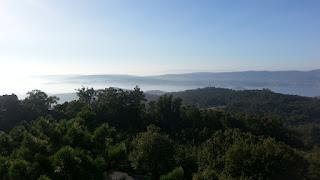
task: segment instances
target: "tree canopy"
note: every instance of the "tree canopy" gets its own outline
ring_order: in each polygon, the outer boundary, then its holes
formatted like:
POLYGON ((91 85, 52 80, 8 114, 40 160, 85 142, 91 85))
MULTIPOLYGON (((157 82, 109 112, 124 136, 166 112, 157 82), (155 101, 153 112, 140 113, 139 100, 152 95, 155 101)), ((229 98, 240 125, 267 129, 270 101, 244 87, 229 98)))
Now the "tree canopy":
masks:
MULTIPOLYGON (((234 99, 227 102, 227 108, 221 108, 222 102, 215 103, 216 107, 206 107, 196 103, 185 102, 174 94, 167 94, 154 101, 147 101, 143 92, 137 87, 132 90, 126 90, 111 88, 97 90, 90 88, 83 88, 78 90, 79 100, 57 104, 57 98, 38 90, 31 91, 24 100, 19 100, 16 95, 5 95, 0 97, 0 179, 8 180, 19 179, 29 180, 37 179, 41 180, 56 179, 105 179, 116 174, 125 174, 134 178, 141 179, 181 180, 226 179, 320 179, 320 138, 318 130, 320 125, 314 120, 309 121, 309 117, 317 117, 303 110, 305 120, 298 123, 288 123, 288 116, 296 116, 300 111, 288 113, 300 106, 298 99, 304 99, 304 97, 284 97, 267 92, 246 92, 247 99, 232 91, 228 92, 234 99), (294 102, 287 112, 284 107, 277 110, 271 110, 275 102, 282 103, 289 103, 294 102), (271 99, 265 104, 254 98, 260 93, 271 99), (245 104, 237 103, 233 104, 237 99, 245 104), (281 99, 275 99, 274 95, 281 99)), ((310 99, 303 101, 309 109, 317 110, 317 101, 310 99)), ((207 100, 219 95, 211 96, 209 92, 207 100)), ((276 106, 290 107, 286 104, 276 106)))

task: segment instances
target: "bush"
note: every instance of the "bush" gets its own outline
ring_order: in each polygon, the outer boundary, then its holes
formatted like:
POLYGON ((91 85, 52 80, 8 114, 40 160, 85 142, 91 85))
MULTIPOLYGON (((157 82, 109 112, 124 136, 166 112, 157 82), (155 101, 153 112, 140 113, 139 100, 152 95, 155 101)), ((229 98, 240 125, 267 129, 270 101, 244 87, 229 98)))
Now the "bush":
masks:
POLYGON ((184 178, 184 171, 182 167, 178 167, 176 168, 172 171, 165 175, 162 175, 160 178, 160 180, 183 180, 184 178))
POLYGON ((10 179, 19 180, 25 180, 27 176, 29 178, 28 167, 30 167, 29 163, 27 161, 19 159, 17 159, 10 162, 9 170, 8 174, 9 174, 10 179))
POLYGON ((51 178, 49 178, 49 177, 45 175, 41 175, 38 179, 39 180, 51 180, 51 178))

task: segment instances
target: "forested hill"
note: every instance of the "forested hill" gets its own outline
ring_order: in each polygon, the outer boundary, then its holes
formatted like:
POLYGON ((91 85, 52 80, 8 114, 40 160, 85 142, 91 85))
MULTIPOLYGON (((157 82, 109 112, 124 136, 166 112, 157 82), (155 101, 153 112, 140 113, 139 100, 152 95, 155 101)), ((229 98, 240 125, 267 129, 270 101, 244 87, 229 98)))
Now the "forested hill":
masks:
MULTIPOLYGON (((298 123, 315 122, 320 123, 320 97, 306 97, 302 96, 277 93, 267 89, 261 90, 235 90, 223 88, 208 87, 206 88, 193 89, 184 91, 172 92, 167 93, 162 91, 146 91, 145 96, 148 101, 155 101, 162 95, 166 94, 181 98, 183 100, 183 104, 195 106, 201 108, 208 108, 223 109, 229 112, 240 113, 245 113, 262 116, 269 116, 279 118, 283 120, 287 120, 291 123, 298 123)), ((70 93, 68 94, 56 94, 56 96, 60 98, 60 103, 77 99, 76 93, 70 93)))
MULTIPOLYGON (((89 180, 122 179, 117 174, 128 176, 136 179, 149 180, 200 180, 267 179, 314 180, 320 179, 320 125, 308 122, 292 125, 284 124, 282 119, 261 116, 253 116, 245 112, 235 113, 213 108, 201 108, 183 105, 183 101, 168 94, 159 97, 153 101, 147 101, 144 93, 138 87, 131 91, 113 88, 108 88, 99 90, 83 88, 77 91, 78 98, 74 101, 57 104, 57 97, 49 96, 44 92, 37 90, 29 92, 24 100, 20 100, 14 95, 8 95, 0 96, 0 180, 48 180, 52 179, 71 180, 89 180)), ((203 107, 227 105, 236 99, 249 103, 252 96, 252 103, 259 106, 257 101, 269 99, 270 103, 267 107, 281 103, 293 104, 298 111, 299 103, 303 102, 309 106, 318 106, 318 101, 301 97, 280 95, 267 91, 237 91, 207 88, 198 90, 184 92, 181 94, 194 93, 185 97, 201 100, 223 97, 220 101, 210 104, 204 102, 203 107)), ((288 113, 284 108, 278 110, 279 115, 288 113)))
POLYGON ((293 95, 287 95, 273 92, 267 89, 263 90, 234 90, 222 88, 207 87, 209 88, 204 88, 171 93, 175 97, 180 97, 185 104, 197 106, 201 108, 222 108, 230 112, 237 112, 268 116, 278 117, 289 120, 292 122, 316 122, 320 123, 320 99, 293 95))

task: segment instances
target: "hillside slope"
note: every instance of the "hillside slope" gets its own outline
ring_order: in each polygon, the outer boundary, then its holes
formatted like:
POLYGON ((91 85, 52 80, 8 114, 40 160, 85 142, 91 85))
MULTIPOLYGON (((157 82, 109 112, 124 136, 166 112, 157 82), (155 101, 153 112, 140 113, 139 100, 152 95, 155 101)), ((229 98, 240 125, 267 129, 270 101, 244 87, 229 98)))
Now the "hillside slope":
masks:
POLYGON ((194 105, 202 108, 219 107, 225 107, 226 111, 237 112, 242 112, 259 115, 275 116, 290 120, 293 122, 303 122, 301 121, 316 122, 314 121, 320 122, 320 100, 316 98, 305 97, 301 96, 280 94, 281 93, 276 93, 266 89, 264 90, 235 90, 220 88, 200 88, 202 89, 188 90, 180 92, 171 93, 173 96, 182 98, 184 103, 188 105, 194 105))

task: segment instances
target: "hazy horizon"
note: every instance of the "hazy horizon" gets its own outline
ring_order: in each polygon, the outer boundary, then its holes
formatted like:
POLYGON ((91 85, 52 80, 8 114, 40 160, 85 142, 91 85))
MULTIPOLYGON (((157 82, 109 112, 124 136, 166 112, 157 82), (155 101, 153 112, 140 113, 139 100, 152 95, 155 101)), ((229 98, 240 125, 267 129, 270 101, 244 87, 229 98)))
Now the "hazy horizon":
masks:
POLYGON ((319 69, 304 71, 295 70, 275 71, 255 71, 257 70, 250 71, 208 72, 180 72, 159 74, 147 75, 113 74, 91 74, 87 75, 83 74, 63 75, 44 75, 17 77, 16 81, 2 81, 2 86, 0 94, 16 94, 22 99, 27 92, 34 89, 38 89, 46 92, 50 94, 57 94, 74 93, 76 89, 83 87, 92 87, 96 89, 101 89, 109 87, 114 87, 126 89, 131 89, 137 85, 144 91, 157 90, 169 92, 173 92, 206 87, 218 87, 235 89, 239 90, 250 89, 262 89, 267 88, 279 93, 307 96, 311 97, 320 95, 320 73, 319 69))
POLYGON ((58 92, 70 89, 69 85, 43 88, 47 84, 47 80, 33 77, 51 75, 90 75, 109 74, 136 75, 140 76, 200 72, 230 72, 253 71, 306 70, 320 69, 320 31, 319 14, 320 2, 311 0, 303 1, 274 0, 262 2, 258 1, 215 1, 207 0, 203 1, 161 0, 150 1, 142 0, 135 1, 121 0, 92 1, 36 0, 0 0, 0 63, 1 67, 0 76, 0 93, 23 92, 33 89, 41 89, 58 92))

